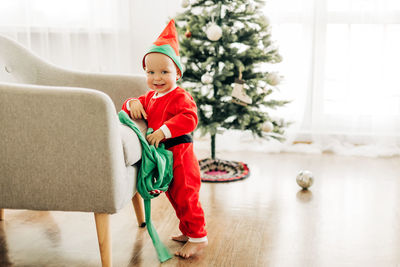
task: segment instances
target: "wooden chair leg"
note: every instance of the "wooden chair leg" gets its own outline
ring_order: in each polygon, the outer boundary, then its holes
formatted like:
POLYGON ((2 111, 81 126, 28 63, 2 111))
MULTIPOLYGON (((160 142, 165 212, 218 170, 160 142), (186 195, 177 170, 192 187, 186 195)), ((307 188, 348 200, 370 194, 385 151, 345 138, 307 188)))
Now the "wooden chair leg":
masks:
POLYGON ((146 227, 145 218, 143 206, 143 200, 139 193, 136 193, 132 199, 132 201, 134 208, 135 212, 139 227, 146 227))
POLYGON ((102 265, 102 267, 111 267, 112 265, 111 243, 111 236, 109 228, 109 214, 103 213, 94 213, 96 225, 99 246, 102 265))
POLYGON ((0 209, 0 221, 3 221, 4 219, 4 209, 0 209))

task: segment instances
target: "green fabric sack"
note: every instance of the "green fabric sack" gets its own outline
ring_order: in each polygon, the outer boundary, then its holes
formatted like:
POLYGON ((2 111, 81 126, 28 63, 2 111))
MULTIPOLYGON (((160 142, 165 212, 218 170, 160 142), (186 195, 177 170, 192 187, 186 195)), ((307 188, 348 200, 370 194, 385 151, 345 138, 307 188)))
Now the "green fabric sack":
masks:
MULTIPOLYGON (((150 194, 149 192, 156 190, 167 191, 173 177, 173 156, 171 151, 165 149, 163 144, 160 144, 158 148, 153 145, 149 145, 147 141, 136 125, 124 111, 120 111, 118 115, 120 122, 130 127, 137 135, 141 143, 142 149, 142 157, 139 166, 139 170, 137 180, 137 190, 144 199, 145 213, 145 218, 148 232, 151 238, 159 259, 161 263, 173 257, 160 239, 151 221, 151 199, 157 197, 159 194, 150 194)), ((147 132, 147 135, 153 132, 153 129, 149 128, 147 132)))

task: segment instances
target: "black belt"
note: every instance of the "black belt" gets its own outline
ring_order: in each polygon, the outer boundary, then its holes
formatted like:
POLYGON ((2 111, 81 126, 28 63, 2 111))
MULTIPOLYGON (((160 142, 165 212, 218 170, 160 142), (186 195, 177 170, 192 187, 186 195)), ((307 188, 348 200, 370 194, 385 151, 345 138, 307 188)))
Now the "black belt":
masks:
POLYGON ((162 142, 165 146, 165 149, 167 149, 179 144, 186 143, 192 143, 193 141, 192 136, 188 134, 187 134, 173 138, 166 139, 166 140, 162 142))

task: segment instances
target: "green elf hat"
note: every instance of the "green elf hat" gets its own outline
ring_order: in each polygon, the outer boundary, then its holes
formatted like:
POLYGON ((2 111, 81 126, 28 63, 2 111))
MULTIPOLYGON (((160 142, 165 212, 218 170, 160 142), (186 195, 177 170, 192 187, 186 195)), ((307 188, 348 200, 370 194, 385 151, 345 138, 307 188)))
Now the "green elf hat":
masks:
POLYGON ((168 24, 160 35, 147 52, 144 56, 142 62, 144 69, 145 67, 145 57, 150 53, 161 53, 166 55, 171 58, 176 65, 180 71, 180 77, 182 77, 183 71, 182 66, 180 62, 179 49, 179 45, 178 36, 175 25, 175 22, 172 18, 168 24))

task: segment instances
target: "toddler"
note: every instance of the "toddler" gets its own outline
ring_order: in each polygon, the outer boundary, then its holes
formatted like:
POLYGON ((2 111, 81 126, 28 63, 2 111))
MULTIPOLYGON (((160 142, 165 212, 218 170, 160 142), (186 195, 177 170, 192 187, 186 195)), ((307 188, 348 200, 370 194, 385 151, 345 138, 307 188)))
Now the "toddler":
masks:
POLYGON ((178 227, 183 234, 171 238, 176 241, 186 243, 175 255, 188 258, 202 251, 208 244, 204 213, 199 201, 199 192, 201 183, 199 165, 193 150, 193 142, 190 133, 196 128, 198 120, 196 104, 190 94, 176 84, 182 75, 182 67, 180 61, 177 34, 174 21, 172 19, 153 45, 145 55, 142 63, 147 75, 147 85, 151 90, 143 96, 126 100, 122 108, 133 119, 147 119, 148 127, 154 129, 154 132, 146 137, 149 144, 158 147, 160 143, 164 143, 165 148, 173 152, 173 179, 166 194, 175 211, 180 222, 178 227))

